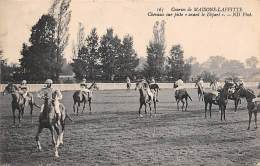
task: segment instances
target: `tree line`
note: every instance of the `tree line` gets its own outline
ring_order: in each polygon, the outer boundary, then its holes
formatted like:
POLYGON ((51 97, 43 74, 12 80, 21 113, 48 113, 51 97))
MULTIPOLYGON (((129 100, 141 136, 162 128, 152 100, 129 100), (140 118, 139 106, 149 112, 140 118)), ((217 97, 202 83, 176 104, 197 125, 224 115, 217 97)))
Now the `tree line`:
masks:
POLYGON ((54 0, 47 14, 42 15, 35 25, 32 26, 29 43, 23 43, 21 51, 22 56, 19 60, 20 66, 11 66, 6 64, 6 59, 3 59, 3 51, 1 50, 1 81, 20 80, 25 79, 32 82, 41 82, 49 78, 57 82, 61 73, 71 73, 69 70, 73 71, 77 80, 81 80, 85 78, 89 80, 114 81, 123 81, 128 77, 135 79, 143 78, 150 79, 153 77, 158 81, 175 81, 179 79, 186 81, 191 81, 191 78, 197 77, 202 77, 206 80, 218 79, 224 75, 235 75, 236 73, 253 72, 258 62, 256 57, 247 58, 246 65, 250 67, 245 68, 244 64, 239 61, 233 60, 227 60, 223 57, 219 56, 211 56, 206 62, 199 64, 194 57, 184 59, 184 50, 181 44, 171 46, 169 53, 166 53, 165 34, 165 21, 156 21, 152 29, 153 35, 146 48, 147 55, 143 63, 140 63, 143 59, 138 56, 134 48, 134 39, 131 35, 127 34, 121 39, 115 32, 113 28, 108 28, 104 35, 98 36, 96 28, 92 28, 89 34, 85 35, 85 29, 83 24, 79 22, 79 25, 76 43, 73 43, 73 60, 71 64, 66 64, 66 60, 64 57, 64 50, 68 44, 69 38, 69 25, 71 17, 71 13, 70 6, 71 0, 54 0))

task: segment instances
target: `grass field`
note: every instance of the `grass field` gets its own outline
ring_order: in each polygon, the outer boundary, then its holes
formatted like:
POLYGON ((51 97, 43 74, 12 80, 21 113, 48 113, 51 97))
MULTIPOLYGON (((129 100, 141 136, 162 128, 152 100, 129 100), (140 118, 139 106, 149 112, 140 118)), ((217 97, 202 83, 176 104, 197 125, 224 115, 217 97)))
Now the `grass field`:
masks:
MULTIPOLYGON (((177 111, 176 105, 172 90, 161 90, 159 96, 158 115, 150 117, 148 113, 142 118, 138 118, 139 96, 138 91, 115 90, 113 91, 95 91, 92 107, 94 112, 90 115, 88 110, 78 116, 73 113, 72 106, 72 92, 63 92, 64 97, 62 101, 74 122, 67 121, 64 139, 64 143, 59 150, 60 152, 60 158, 54 158, 50 132, 46 128, 39 137, 44 151, 38 152, 36 148, 35 136, 37 129, 39 109, 35 108, 33 120, 31 124, 28 107, 24 117, 21 128, 15 127, 12 128, 12 121, 10 101, 11 101, 11 96, 0 96, 0 106, 1 110, 0 115, 0 126, 1 132, 0 139, 1 143, 0 152, 1 159, 0 164, 11 165, 119 165, 210 165, 256 165, 260 160, 260 129, 255 130, 253 122, 251 126, 251 130, 247 131, 248 119, 248 115, 244 99, 239 107, 238 112, 234 112, 234 104, 230 101, 227 108, 226 121, 220 122, 220 114, 216 106, 213 106, 212 118, 204 119, 204 104, 198 101, 195 89, 190 89, 189 92, 193 100, 190 104, 187 112, 177 111)), ((40 103, 38 99, 36 102, 40 103)))

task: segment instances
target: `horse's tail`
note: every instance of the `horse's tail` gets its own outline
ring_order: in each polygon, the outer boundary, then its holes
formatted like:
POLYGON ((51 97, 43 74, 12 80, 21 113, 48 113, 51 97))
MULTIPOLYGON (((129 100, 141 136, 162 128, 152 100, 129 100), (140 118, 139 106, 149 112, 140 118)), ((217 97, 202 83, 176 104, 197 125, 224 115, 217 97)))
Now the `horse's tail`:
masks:
POLYGON ((73 121, 70 116, 66 113, 65 116, 65 120, 67 118, 71 121, 73 121))
POLYGON ((187 95, 188 97, 192 102, 192 99, 188 93, 187 91, 187 95))
POLYGON ((34 102, 33 101, 33 105, 37 107, 38 108, 42 108, 34 102))

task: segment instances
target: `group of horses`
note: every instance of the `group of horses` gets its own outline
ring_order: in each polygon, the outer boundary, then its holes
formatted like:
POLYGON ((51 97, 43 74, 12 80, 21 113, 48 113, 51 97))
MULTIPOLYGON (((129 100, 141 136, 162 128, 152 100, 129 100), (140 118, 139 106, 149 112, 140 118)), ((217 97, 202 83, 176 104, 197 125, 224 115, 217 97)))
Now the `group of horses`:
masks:
MULTIPOLYGON (((52 142, 54 146, 54 153, 55 157, 59 157, 58 148, 63 142, 63 138, 65 126, 65 118, 72 120, 66 112, 65 106, 61 103, 58 102, 57 97, 58 92, 56 89, 52 94, 52 99, 49 99, 48 95, 46 95, 42 98, 44 101, 43 109, 39 116, 39 121, 37 133, 35 138, 36 140, 37 148, 40 152, 42 149, 39 139, 39 136, 43 129, 46 128, 50 130, 52 137, 52 142), (61 113, 61 116, 58 120, 55 110, 55 102, 59 104, 59 108, 61 113)), ((16 121, 15 111, 18 110, 18 121, 19 119, 18 127, 21 127, 21 123, 24 113, 25 106, 27 105, 27 102, 30 107, 30 111, 31 119, 32 120, 33 107, 35 106, 41 109, 41 107, 37 105, 34 101, 33 94, 28 92, 28 97, 27 101, 26 100, 19 91, 19 89, 15 84, 9 83, 5 88, 3 92, 3 96, 7 93, 11 94, 12 98, 11 107, 12 105, 13 121, 13 127, 15 127, 16 121)), ((81 91, 75 91, 73 95, 74 104, 73 107, 75 113, 75 108, 77 105, 77 115, 78 113, 78 107, 80 106, 80 102, 84 104, 82 112, 84 110, 86 102, 88 101, 90 110, 91 112, 92 91, 98 87, 95 82, 88 88, 89 92, 84 96, 81 91)))
POLYGON ((229 99, 234 101, 235 108, 235 112, 237 111, 238 105, 241 101, 242 98, 245 98, 247 102, 247 106, 249 117, 248 131, 250 129, 250 125, 252 116, 252 114, 254 114, 255 120, 255 128, 257 128, 257 112, 260 111, 260 104, 255 103, 253 100, 256 96, 253 90, 248 88, 245 88, 242 84, 238 85, 238 84, 234 82, 230 82, 226 81, 223 87, 223 88, 218 89, 219 94, 220 95, 216 98, 213 93, 205 91, 199 85, 198 88, 198 96, 200 100, 200 97, 205 104, 205 119, 207 116, 207 109, 209 105, 209 110, 210 116, 211 118, 211 109, 213 104, 218 105, 221 112, 221 120, 224 119, 225 121, 225 117, 226 107, 229 99))
MULTIPOLYGON (((218 105, 221 112, 221 120, 226 118, 225 113, 228 99, 234 100, 235 106, 235 111, 237 111, 237 106, 240 101, 241 103, 241 98, 245 98, 247 102, 247 107, 249 115, 249 120, 248 131, 250 128, 252 113, 255 117, 255 128, 257 128, 257 113, 260 109, 260 104, 256 105, 256 103, 252 101, 256 96, 253 90, 245 88, 241 86, 234 85, 234 83, 226 82, 223 87, 224 88, 219 89, 219 95, 217 99, 211 92, 207 92, 202 89, 198 85, 198 96, 204 101, 205 105, 205 119, 207 116, 207 108, 209 105, 209 113, 211 118, 211 109, 213 104, 218 105)), ((52 140, 54 147, 54 151, 55 157, 59 157, 58 150, 59 145, 63 143, 63 138, 65 126, 65 118, 71 119, 67 114, 64 106, 61 102, 59 106, 60 107, 61 115, 60 119, 57 119, 57 116, 55 112, 54 104, 53 104, 56 100, 57 91, 54 91, 52 95, 52 99, 50 99, 46 96, 43 98, 44 102, 44 106, 42 111, 39 116, 39 120, 38 129, 35 139, 36 139, 37 147, 40 151, 42 148, 39 140, 39 136, 44 127, 50 130, 52 136, 52 140), (54 136, 56 131, 57 138, 54 136)), ((141 110, 144 105, 146 114, 147 104, 150 111, 150 116, 152 116, 152 109, 151 105, 153 104, 154 114, 155 116, 157 112, 158 92, 160 89, 158 84, 150 84, 141 82, 137 82, 135 89, 139 91, 140 96, 139 100, 140 104, 138 112, 140 117, 143 117, 141 110)), ((11 83, 9 83, 3 91, 3 95, 6 93, 10 93, 12 97, 12 102, 13 124, 15 127, 15 110, 18 110, 18 116, 19 122, 18 126, 21 127, 21 121, 24 114, 24 110, 26 105, 25 98, 20 94, 17 86, 11 83)), ((99 90, 97 85, 94 81, 88 89, 87 93, 84 94, 81 90, 75 91, 73 95, 73 100, 74 102, 73 107, 74 113, 79 114, 79 108, 82 102, 83 106, 82 112, 84 111, 86 103, 88 102, 90 114, 92 109, 91 106, 93 94, 93 90, 99 90)), ((175 91, 175 97, 177 105, 177 109, 179 110, 179 103, 182 103, 181 111, 187 111, 188 104, 188 100, 192 100, 189 94, 185 88, 175 91)), ((35 102, 32 93, 28 93, 28 104, 30 107, 30 114, 32 119, 33 106, 40 108, 35 102)), ((176 84, 174 84, 174 88, 176 88, 176 84)))

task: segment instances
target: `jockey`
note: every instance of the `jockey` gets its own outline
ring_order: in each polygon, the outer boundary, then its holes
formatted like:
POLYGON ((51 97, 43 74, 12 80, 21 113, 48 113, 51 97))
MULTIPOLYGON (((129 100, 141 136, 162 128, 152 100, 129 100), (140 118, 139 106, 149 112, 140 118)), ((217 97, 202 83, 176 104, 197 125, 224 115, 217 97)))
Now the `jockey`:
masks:
MULTIPOLYGON (((62 95, 60 91, 59 90, 57 91, 58 93, 56 98, 53 98, 53 93, 55 90, 51 87, 53 83, 54 82, 50 79, 48 79, 45 81, 46 87, 43 88, 39 91, 37 96, 41 99, 43 99, 47 98, 52 100, 51 104, 52 103, 53 104, 55 112, 57 116, 58 124, 60 124, 60 122, 61 112, 59 107, 60 105, 59 100, 63 99, 62 98, 62 95)), ((44 107, 44 103, 41 107, 41 112, 43 112, 44 107)))
POLYGON ((213 100, 217 98, 219 94, 218 90, 219 88, 219 84, 217 80, 215 78, 212 83, 210 85, 211 89, 211 93, 214 94, 213 99, 213 100))
POLYGON ((87 86, 86 79, 84 78, 80 84, 80 90, 87 101, 88 96, 87 96, 90 91, 89 90, 87 86))
POLYGON ((151 91, 147 82, 144 77, 142 80, 141 78, 141 82, 144 86, 150 99, 152 100, 153 94, 151 91))
POLYGON ((127 89, 130 89, 131 83, 131 81, 129 77, 126 77, 126 83, 127 89))
MULTIPOLYGON (((156 84, 154 77, 151 77, 150 85, 156 84)), ((156 95, 155 94, 156 100, 156 102, 160 101, 158 99, 158 89, 155 89, 156 95)))
POLYGON ((176 90, 184 89, 184 84, 182 80, 183 79, 178 79, 175 83, 177 86, 176 90))
POLYGON ((131 83, 131 81, 129 77, 126 77, 126 82, 127 84, 131 83))
POLYGON ((153 76, 151 79, 150 85, 151 84, 155 84, 155 80, 153 76))
POLYGON ((19 92, 23 97, 25 100, 24 104, 27 105, 27 100, 28 102, 29 98, 28 94, 29 88, 27 84, 27 81, 25 80, 23 80, 19 86, 18 89, 19 87, 19 92))
POLYGON ((198 85, 203 92, 204 86, 204 82, 202 78, 200 78, 198 82, 198 85))

